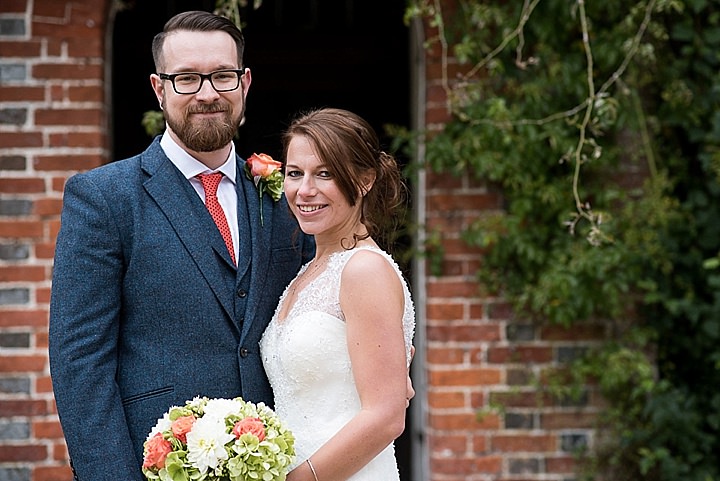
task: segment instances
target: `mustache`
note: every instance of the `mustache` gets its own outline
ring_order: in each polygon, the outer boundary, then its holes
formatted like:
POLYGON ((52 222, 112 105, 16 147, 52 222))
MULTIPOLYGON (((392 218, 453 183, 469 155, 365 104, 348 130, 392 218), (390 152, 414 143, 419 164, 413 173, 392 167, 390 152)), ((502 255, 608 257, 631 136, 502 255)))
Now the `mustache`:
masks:
POLYGON ((215 103, 213 104, 200 104, 189 107, 187 111, 189 114, 198 113, 209 113, 224 112, 229 110, 227 105, 219 103, 215 103))

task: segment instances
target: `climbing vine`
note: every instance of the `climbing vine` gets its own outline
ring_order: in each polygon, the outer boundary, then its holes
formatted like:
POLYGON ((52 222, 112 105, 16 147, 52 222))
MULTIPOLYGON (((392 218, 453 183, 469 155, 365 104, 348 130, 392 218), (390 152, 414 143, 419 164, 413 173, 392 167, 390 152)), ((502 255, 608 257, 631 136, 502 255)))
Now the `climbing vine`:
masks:
POLYGON ((592 321, 609 326, 606 342, 569 366, 570 378, 558 375, 547 387, 559 394, 575 394, 592 377, 609 404, 600 419, 604 427, 584 465, 587 479, 718 480, 720 474, 720 391, 720 221, 720 56, 720 3, 707 0, 606 0, 599 2, 556 0, 520 0, 511 2, 416 0, 408 7, 407 18, 420 17, 433 35, 427 39, 428 46, 440 52, 443 86, 452 118, 439 133, 410 132, 408 138, 424 138, 427 167, 439 172, 473 176, 502 190, 505 208, 477 219, 463 233, 463 239, 486 253, 478 274, 481 286, 510 300, 519 314, 541 322, 569 326, 592 321))

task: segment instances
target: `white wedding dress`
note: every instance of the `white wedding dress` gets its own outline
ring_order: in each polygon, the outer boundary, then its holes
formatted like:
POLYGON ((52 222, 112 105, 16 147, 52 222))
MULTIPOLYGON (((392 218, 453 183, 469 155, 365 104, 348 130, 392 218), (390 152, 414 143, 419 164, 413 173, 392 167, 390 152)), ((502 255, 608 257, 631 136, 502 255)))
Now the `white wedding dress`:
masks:
MULTIPOLYGON (((401 280, 405 294, 403 325, 407 358, 410 362, 410 350, 415 327, 414 308, 407 285, 398 267, 388 254, 377 248, 365 246, 332 254, 324 271, 304 288, 284 321, 277 318, 292 283, 285 290, 273 317, 260 342, 264 366, 274 392, 276 411, 296 437, 296 460, 292 467, 301 464, 347 423, 360 409, 360 402, 353 377, 346 339, 346 327, 339 303, 341 276, 344 267, 353 254, 362 249, 368 249, 381 254, 392 264, 401 280)), ((391 481, 400 479, 392 443, 358 473, 348 479, 352 481, 391 481)), ((298 275, 305 271, 310 264, 306 264, 298 275)))

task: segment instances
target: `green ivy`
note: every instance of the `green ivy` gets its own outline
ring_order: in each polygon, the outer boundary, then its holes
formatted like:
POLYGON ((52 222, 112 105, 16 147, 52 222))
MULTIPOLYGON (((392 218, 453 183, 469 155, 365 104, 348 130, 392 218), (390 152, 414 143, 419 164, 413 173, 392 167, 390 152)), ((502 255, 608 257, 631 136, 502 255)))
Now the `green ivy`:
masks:
MULTIPOLYGON (((582 473, 588 479, 694 481, 720 480, 720 268, 720 2, 707 0, 670 0, 579 2, 536 0, 497 2, 458 0, 456 11, 441 11, 444 1, 412 1, 406 17, 422 17, 439 35, 427 44, 459 60, 468 74, 458 78, 449 73, 444 81, 452 116, 443 131, 425 139, 426 167, 438 172, 473 176, 499 188, 504 198, 504 211, 478 218, 462 235, 467 244, 483 247, 486 254, 477 276, 485 289, 504 295, 522 315, 546 323, 569 326, 588 321, 610 324, 608 340, 569 367, 571 374, 553 388, 570 394, 592 377, 609 403, 601 418, 603 429, 582 473)), ((408 138, 420 138, 423 132, 413 132, 408 138)))

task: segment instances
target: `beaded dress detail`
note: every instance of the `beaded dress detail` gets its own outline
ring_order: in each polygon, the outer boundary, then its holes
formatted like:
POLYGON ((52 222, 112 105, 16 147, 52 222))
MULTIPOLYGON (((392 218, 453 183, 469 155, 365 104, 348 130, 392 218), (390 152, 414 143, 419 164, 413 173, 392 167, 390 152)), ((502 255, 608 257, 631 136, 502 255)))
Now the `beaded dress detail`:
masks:
MULTIPOLYGON (((407 359, 410 363, 410 352, 415 326, 415 312, 408 287, 397 265, 389 254, 375 247, 365 246, 332 254, 324 271, 304 288, 284 320, 278 318, 292 283, 285 289, 275 313, 260 342, 263 363, 274 392, 276 412, 286 423, 296 437, 296 460, 292 467, 301 464, 357 414, 361 406, 352 373, 349 353, 347 348, 345 319, 340 307, 339 295, 342 271, 352 255, 363 249, 379 253, 391 263, 402 282, 405 298, 403 326, 407 359)), ((348 481, 391 481, 400 479, 399 478, 393 443, 348 481)), ((299 272, 298 277, 312 264, 308 262, 299 272)))

